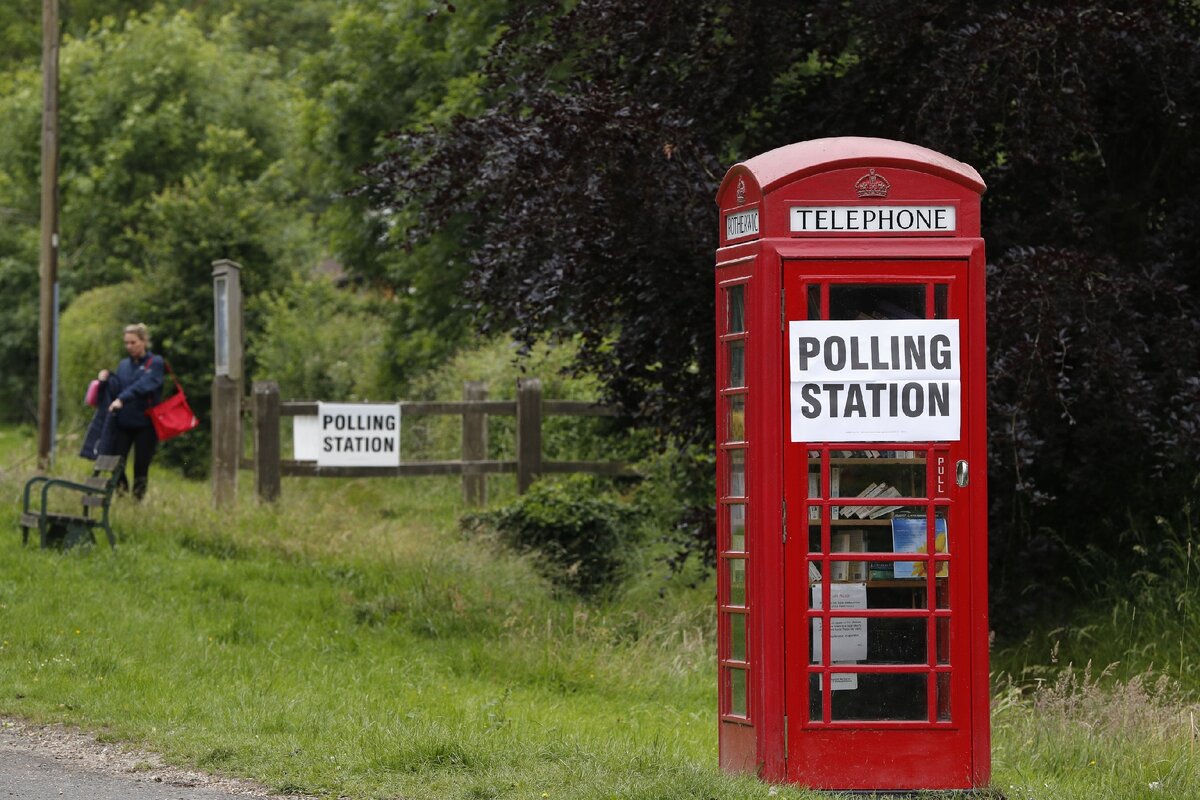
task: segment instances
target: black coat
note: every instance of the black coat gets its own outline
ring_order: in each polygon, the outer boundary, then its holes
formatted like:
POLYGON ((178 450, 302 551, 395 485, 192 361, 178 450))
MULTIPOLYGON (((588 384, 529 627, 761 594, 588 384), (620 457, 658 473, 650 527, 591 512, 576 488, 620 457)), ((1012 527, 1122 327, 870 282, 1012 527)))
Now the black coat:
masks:
POLYGON ((114 415, 109 413, 108 408, 120 393, 120 384, 115 375, 110 375, 109 380, 100 382, 96 410, 87 430, 80 453, 83 458, 93 460, 100 455, 114 455, 115 423, 114 415))

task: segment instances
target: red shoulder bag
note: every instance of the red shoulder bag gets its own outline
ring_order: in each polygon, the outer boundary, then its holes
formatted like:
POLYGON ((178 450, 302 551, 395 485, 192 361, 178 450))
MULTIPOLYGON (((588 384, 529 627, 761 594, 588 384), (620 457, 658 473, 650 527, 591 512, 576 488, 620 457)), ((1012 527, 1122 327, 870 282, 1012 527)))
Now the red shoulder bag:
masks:
POLYGON ((159 441, 165 441, 178 436, 195 428, 200 424, 198 419, 188 404, 184 391, 168 362, 164 358, 164 364, 175 385, 176 392, 167 399, 148 409, 145 413, 150 417, 159 441))

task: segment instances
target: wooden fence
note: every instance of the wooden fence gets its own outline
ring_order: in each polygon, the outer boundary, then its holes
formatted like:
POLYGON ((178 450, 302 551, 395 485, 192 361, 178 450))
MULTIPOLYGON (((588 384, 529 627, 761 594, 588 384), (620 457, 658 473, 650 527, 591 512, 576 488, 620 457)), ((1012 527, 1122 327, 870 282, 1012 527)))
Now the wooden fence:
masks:
POLYGON ((540 379, 518 379, 516 399, 508 401, 487 400, 487 387, 481 382, 465 382, 462 401, 400 401, 401 419, 419 415, 458 415, 462 417, 462 458, 455 461, 401 461, 397 467, 320 467, 314 462, 282 459, 281 418, 285 416, 316 416, 319 403, 308 401, 282 401, 276 382, 254 382, 252 393, 253 433, 253 458, 250 465, 254 472, 258 498, 272 503, 280 497, 281 476, 316 477, 393 477, 462 474, 464 498, 468 504, 479 506, 486 503, 486 475, 515 472, 518 492, 523 494, 538 476, 549 473, 588 473, 608 475, 630 475, 629 467, 620 462, 578 461, 553 461, 542 458, 542 419, 548 415, 585 416, 614 416, 614 409, 587 402, 543 399, 540 379), (488 416, 516 416, 516 460, 487 460, 488 416))

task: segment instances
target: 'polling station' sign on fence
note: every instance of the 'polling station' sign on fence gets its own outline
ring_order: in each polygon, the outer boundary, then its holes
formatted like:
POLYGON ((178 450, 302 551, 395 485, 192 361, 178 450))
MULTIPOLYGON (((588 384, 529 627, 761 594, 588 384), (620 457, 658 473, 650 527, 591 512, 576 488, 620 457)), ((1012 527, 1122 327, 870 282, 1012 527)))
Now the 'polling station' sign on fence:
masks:
POLYGON ((388 404, 344 404, 319 402, 316 416, 298 416, 294 418, 293 445, 297 460, 311 461, 322 467, 394 467, 400 464, 400 405, 396 403, 388 404))
POLYGON ((915 320, 791 321, 789 325, 791 436, 792 442, 835 441, 951 441, 961 439, 961 392, 959 320, 915 320))

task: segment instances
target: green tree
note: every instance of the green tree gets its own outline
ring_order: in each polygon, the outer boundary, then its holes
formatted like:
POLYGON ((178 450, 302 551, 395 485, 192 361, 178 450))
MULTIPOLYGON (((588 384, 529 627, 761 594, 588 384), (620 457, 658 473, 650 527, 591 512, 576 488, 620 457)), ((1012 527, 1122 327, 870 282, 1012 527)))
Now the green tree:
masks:
POLYGON ((388 361, 385 342, 385 315, 378 305, 388 302, 337 288, 329 277, 318 276, 294 280, 280 291, 257 298, 255 304, 263 320, 261 333, 251 345, 259 379, 277 381, 283 398, 355 401, 396 399, 385 395, 382 372, 388 361), (321 335, 314 337, 313 320, 321 319, 321 335))
POLYGON ((713 353, 711 269, 717 229, 712 197, 726 166, 791 141, 839 135, 872 135, 917 142, 978 166, 989 186, 983 213, 989 250, 991 523, 1000 622, 1018 620, 1032 597, 1050 601, 1073 560, 1051 535, 1090 519, 1089 542, 1114 549, 1130 507, 1145 515, 1173 507, 1200 462, 1200 290, 1194 280, 1200 243, 1200 202, 1189 185, 1200 159, 1194 140, 1200 100, 1200 37, 1195 3, 1067 2, 1050 6, 988 2, 929 5, 898 0, 762 2, 750 13, 722 2, 581 0, 566 7, 552 1, 522 8, 487 60, 486 111, 399 138, 398 149, 370 172, 377 209, 398 219, 414 214, 410 235, 417 241, 472 220, 462 251, 470 266, 465 289, 491 328, 516 330, 528 340, 562 331, 583 337, 582 365, 604 378, 608 394, 646 424, 711 442, 713 353))
MULTIPOLYGON (((297 62, 307 53, 324 46, 330 17, 337 6, 336 0, 207 0, 202 3, 185 0, 59 0, 60 30, 63 36, 78 39, 87 37, 95 25, 121 24, 157 7, 168 12, 191 11, 204 28, 215 27, 228 17, 240 32, 249 48, 274 48, 289 65, 297 62)), ((42 4, 34 2, 13 2, 0 5, 0 70, 22 63, 33 64, 40 61, 42 36, 42 4)))
POLYGON ((362 184, 360 168, 391 150, 390 130, 414 130, 460 114, 480 111, 478 66, 499 31, 498 24, 511 3, 499 0, 454 5, 423 0, 356 0, 345 4, 332 23, 329 46, 307 58, 302 69, 306 97, 303 124, 307 177, 313 196, 325 199, 319 204, 320 223, 330 250, 358 282, 387 291, 392 384, 398 384, 445 358, 467 335, 471 308, 464 307, 460 289, 466 266, 456 250, 457 231, 448 230, 410 250, 396 247, 391 234, 401 222, 393 216, 376 214, 364 198, 346 194, 362 184))
MULTIPOLYGON (((188 388, 196 410, 205 417, 211 361, 211 261, 231 257, 243 264, 242 282, 248 295, 283 285, 296 267, 317 262, 309 219, 288 158, 295 149, 292 126, 299 98, 280 75, 272 53, 248 50, 230 17, 209 33, 190 14, 160 11, 97 26, 83 39, 68 41, 62 55, 60 276, 64 306, 81 291, 118 282, 139 288, 133 309, 154 331, 156 347, 166 352, 188 388)), ((27 233, 0 236, 0 279, 21 288, 4 312, 24 336, 0 341, 0 361, 9 372, 25 375, 24 385, 12 389, 32 394, 29 354, 36 352, 36 327, 21 323, 31 315, 36 320, 36 250, 30 246, 30 229, 36 242, 40 85, 36 74, 28 70, 13 72, 8 90, 0 98, 0 205, 27 233)), ((198 470, 206 464, 204 436, 185 436, 174 449, 198 470)), ((250 313, 246 331, 252 336, 259 320, 250 313)))

